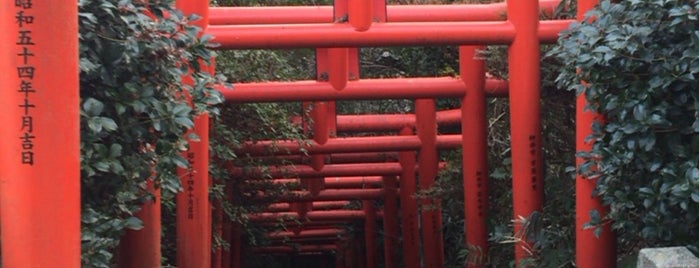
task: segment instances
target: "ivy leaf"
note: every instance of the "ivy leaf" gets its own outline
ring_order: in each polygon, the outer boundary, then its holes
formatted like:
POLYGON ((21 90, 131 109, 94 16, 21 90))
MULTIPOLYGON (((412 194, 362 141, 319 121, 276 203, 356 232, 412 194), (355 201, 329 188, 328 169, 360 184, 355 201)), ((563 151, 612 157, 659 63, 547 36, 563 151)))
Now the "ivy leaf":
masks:
POLYGON ((104 104, 101 102, 93 98, 87 98, 83 103, 82 107, 85 112, 86 112, 88 116, 98 116, 103 112, 104 108, 104 104))
POLYGON ((180 156, 175 156, 170 159, 173 161, 173 162, 177 167, 185 169, 189 167, 189 164, 187 160, 180 156))
POLYGON ((686 178, 690 181, 695 183, 699 183, 699 168, 695 167, 688 169, 685 175, 686 178))
POLYGON ((598 226, 594 229, 593 234, 594 236, 599 239, 603 230, 602 226, 598 226))
POLYGON ((177 117, 175 118, 174 119, 175 123, 176 123, 180 126, 186 128, 192 128, 194 127, 194 123, 190 118, 186 117, 177 117))
POLYGON ((504 170, 503 168, 495 168, 491 174, 491 178, 492 177, 495 179, 501 179, 499 180, 505 179, 509 176, 508 175, 504 170))
POLYGON ((93 132, 97 133, 101 132, 102 128, 102 124, 100 119, 98 118, 100 117, 93 117, 88 120, 88 126, 93 132))
POLYGON ((129 218, 125 220, 124 224, 125 228, 133 230, 139 230, 143 228, 143 223, 139 218, 135 217, 129 217, 129 218))
POLYGON ((102 127, 108 131, 115 131, 118 127, 116 123, 113 119, 105 117, 100 117, 100 119, 99 119, 102 126, 102 127))
POLYGON ((123 147, 119 144, 115 143, 110 146, 110 150, 109 157, 112 158, 116 158, 121 156, 123 147))
POLYGON ((691 194, 691 198, 695 203, 699 203, 699 193, 695 192, 694 192, 692 193, 691 194))
POLYGON ((106 162, 97 162, 93 164, 93 166, 94 168, 100 171, 105 172, 109 171, 109 167, 110 167, 108 163, 106 162))

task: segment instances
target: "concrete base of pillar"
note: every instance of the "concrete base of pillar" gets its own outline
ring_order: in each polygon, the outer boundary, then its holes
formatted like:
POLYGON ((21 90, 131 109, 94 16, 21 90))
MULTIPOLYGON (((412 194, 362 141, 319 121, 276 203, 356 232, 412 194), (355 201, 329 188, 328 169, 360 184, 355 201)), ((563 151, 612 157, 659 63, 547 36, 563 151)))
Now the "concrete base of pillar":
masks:
POLYGON ((686 248, 684 247, 669 247, 665 248, 649 248, 643 249, 639 252, 637 268, 694 268, 699 267, 699 259, 686 248))

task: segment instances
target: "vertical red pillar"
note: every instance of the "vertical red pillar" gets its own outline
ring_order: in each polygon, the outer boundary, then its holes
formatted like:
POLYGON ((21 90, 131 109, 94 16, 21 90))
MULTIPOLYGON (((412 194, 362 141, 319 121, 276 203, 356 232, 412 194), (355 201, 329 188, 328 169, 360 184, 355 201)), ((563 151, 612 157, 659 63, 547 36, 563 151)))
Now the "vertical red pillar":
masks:
POLYGON ((350 267, 363 268, 367 268, 367 258, 366 254, 364 254, 365 251, 363 250, 365 244, 361 243, 361 240, 354 243, 353 244, 354 249, 353 256, 356 262, 356 265, 350 267))
MULTIPOLYGON (((213 217, 215 217, 215 222, 213 222, 213 230, 214 234, 222 239, 225 239, 224 232, 224 214, 222 209, 222 205, 220 201, 215 201, 213 211, 213 217)), ((223 247, 219 246, 214 250, 212 255, 211 266, 213 268, 221 268, 223 264, 223 256, 224 252, 223 247)))
MULTIPOLYGON (((437 130, 435 101, 432 99, 419 99, 415 100, 416 122, 417 132, 421 142, 421 147, 418 156, 418 171, 420 190, 426 190, 432 187, 437 176, 438 170, 438 159, 436 143, 437 130)), ((444 262, 443 242, 441 228, 441 200, 437 198, 421 198, 421 223, 423 239, 423 244, 424 262, 426 267, 442 267, 444 262)))
POLYGON ((335 267, 338 268, 344 268, 344 261, 341 257, 341 255, 340 253, 342 249, 338 247, 338 252, 335 252, 334 257, 335 255, 335 267))
POLYGON ((383 239, 384 243, 384 267, 389 268, 398 268, 398 252, 397 250, 398 246, 398 239, 399 235, 398 231, 399 227, 398 216, 398 182, 395 176, 386 176, 382 178, 384 193, 385 191, 383 208, 384 212, 383 223, 384 235, 383 239))
POLYGON ((346 246, 343 239, 340 239, 335 242, 335 244, 338 250, 334 253, 335 257, 336 268, 346 268, 345 263, 344 254, 343 254, 345 250, 344 247, 346 246))
POLYGON ((377 248, 376 244, 377 236, 377 216, 376 209, 374 204, 374 200, 362 200, 362 206, 366 216, 365 217, 364 232, 365 230, 365 250, 366 268, 375 268, 377 259, 376 252, 377 248))
MULTIPOLYGON (((177 196, 177 266, 181 268, 211 267, 211 214, 208 195, 209 179, 208 175, 209 155, 208 145, 209 137, 209 119, 207 114, 202 114, 194 119, 194 128, 190 131, 198 136, 199 141, 189 140, 189 150, 184 154, 190 165, 190 169, 178 171, 182 179, 183 190, 177 196)), ((196 14, 201 17, 195 24, 205 30, 208 25, 208 0, 187 1, 181 0, 176 2, 176 6, 186 15, 196 14)))
MULTIPOLYGON (((311 102, 302 102, 302 116, 304 117, 302 120, 302 130, 304 135, 310 135, 312 129, 310 124, 313 120, 314 113, 313 106, 311 102)), ((305 217, 308 211, 312 209, 312 204, 309 202, 294 202, 290 203, 290 207, 291 211, 298 213, 300 217, 305 217)), ((312 181, 315 180, 322 180, 322 178, 301 178, 300 181, 301 186, 307 189, 313 188, 312 181)), ((326 56, 324 55, 317 55, 317 59, 316 64, 319 68, 323 64, 319 59, 326 56)), ((318 168, 317 159, 311 156, 311 161, 316 163, 314 168, 318 170, 322 169, 322 166, 318 168)), ((295 233, 299 233, 302 229, 299 227, 294 227, 293 230, 295 233)))
MULTIPOLYGON (((322 50, 328 56, 325 59, 324 66, 328 68, 324 70, 318 69, 318 74, 325 73, 329 82, 335 90, 342 90, 346 87, 348 80, 350 80, 349 74, 350 64, 350 52, 351 48, 327 48, 322 50)), ((339 23, 344 23, 341 18, 344 17, 346 18, 350 9, 354 8, 355 13, 357 10, 354 4, 348 6, 349 2, 348 0, 337 0, 333 2, 334 6, 333 17, 339 23)))
POLYGON ((343 257, 344 259, 345 267, 359 267, 359 265, 355 251, 356 242, 355 239, 349 239, 345 242, 344 247, 343 257))
MULTIPOLYGON (((509 49, 510 103, 511 145, 513 184, 513 204, 516 235, 522 232, 521 224, 517 221, 521 217, 528 217, 535 211, 542 211, 543 185, 540 115, 540 98, 539 41, 537 35, 539 20, 538 0, 507 0, 507 13, 509 21, 513 24, 516 30, 515 38, 509 49)), ((515 244, 515 257, 517 263, 529 255, 524 248, 530 246, 524 242, 515 244)))
MULTIPOLYGON (((221 267, 228 268, 232 267, 232 263, 231 259, 232 255, 231 252, 233 240, 233 223, 227 214, 223 212, 222 218, 223 224, 222 233, 222 237, 223 241, 228 242, 230 246, 226 249, 222 249, 221 263, 221 267)), ((231 183, 226 183, 226 199, 229 203, 233 204, 233 192, 231 183)))
MULTIPOLYGON (((338 79, 337 74, 347 73, 347 56, 345 53, 343 59, 334 59, 339 55, 333 55, 333 49, 316 49, 316 71, 317 75, 316 79, 321 81, 326 78, 322 74, 332 73, 329 78, 331 83, 336 90, 340 90, 344 88, 347 82, 346 77, 338 79)), ((330 134, 330 122, 334 120, 334 106, 331 114, 329 102, 314 102, 310 114, 313 124, 312 132, 314 141, 318 144, 324 144, 328 141, 330 134)), ((324 177, 316 178, 302 178, 301 181, 310 191, 314 195, 324 188, 324 177)), ((321 171, 324 167, 326 155, 322 154, 316 154, 311 156, 311 165, 314 170, 321 171)), ((302 205, 304 213, 299 213, 299 215, 305 215, 305 211, 312 209, 312 202, 306 202, 295 205, 296 208, 302 205)), ((341 52, 339 56, 343 56, 341 52)))
POLYGON ((328 101, 328 106, 327 110, 329 115, 328 116, 329 121, 328 119, 327 125, 328 129, 329 137, 337 137, 337 113, 336 102, 334 101, 330 101, 329 103, 328 101))
MULTIPOLYGON (((415 153, 410 151, 400 151, 398 157, 402 169, 400 177, 400 200, 401 222, 403 242, 403 254, 404 266, 407 268, 415 268, 420 267, 420 255, 419 248, 420 239, 418 217, 418 208, 417 201, 414 196, 417 190, 417 182, 415 174, 415 170, 416 162, 415 153)), ((407 126, 400 130, 400 135, 413 135, 413 129, 407 126)))
POLYGON ((328 78, 330 83, 336 91, 343 90, 346 86, 349 79, 349 48, 330 48, 326 49, 329 61, 328 62, 328 78))
MULTIPOLYGON (((604 217, 609 209, 601 204, 601 199, 592 195, 596 184, 596 180, 577 175, 576 178, 576 265, 581 268, 596 267, 604 268, 616 266, 616 238, 611 229, 610 224, 605 224, 599 237, 595 237, 594 232, 594 228, 588 229, 583 228, 584 224, 590 221, 589 211, 594 210, 599 212, 601 217, 604 217)), ((593 122, 603 120, 600 115, 590 111, 585 110, 587 103, 584 94, 580 94, 577 98, 576 107, 576 151, 589 151, 592 147, 592 141, 586 142, 586 138, 592 133, 591 128, 593 122)), ((586 11, 594 7, 597 2, 596 0, 582 0, 578 2, 578 11, 577 16, 578 20, 582 20, 586 11)), ((576 158, 576 165, 579 166, 584 162, 582 158, 576 158)))
POLYGON ((189 150, 184 154, 190 165, 190 169, 178 171, 182 179, 183 191, 177 194, 177 259, 178 267, 211 267, 211 213, 209 205, 208 192, 208 116, 204 114, 194 120, 195 126, 191 131, 199 137, 198 141, 190 140, 189 150))
POLYGON ((465 235, 466 246, 469 251, 467 261, 468 267, 483 267, 487 260, 488 252, 488 234, 485 220, 488 206, 488 192, 487 143, 485 84, 485 62, 481 59, 477 59, 477 50, 485 48, 474 46, 461 46, 459 52, 461 77, 467 87, 466 92, 461 104, 462 157, 465 216, 465 235))
POLYGON ((155 189, 153 185, 153 181, 149 179, 147 186, 147 190, 153 194, 153 200, 147 202, 142 205, 141 210, 137 213, 137 217, 143 221, 143 228, 139 230, 127 230, 120 242, 119 249, 119 267, 130 268, 143 268, 160 267, 161 261, 161 214, 160 189, 155 189))
MULTIPOLYGON (((398 241, 400 224, 398 210, 398 204, 399 198, 398 194, 399 184, 396 176, 394 176, 382 177, 384 192, 384 214, 383 219, 384 235, 383 239, 384 243, 384 267, 389 268, 394 268, 398 267, 399 263, 398 241)), ((386 0, 374 0, 369 3, 355 3, 358 5, 364 5, 369 4, 369 7, 364 7, 367 13, 372 15, 368 23, 364 17, 350 23, 358 30, 368 29, 371 25, 372 21, 379 22, 387 22, 386 0)), ((402 152, 398 154, 403 154, 403 158, 413 158, 412 168, 406 168, 401 161, 402 173, 412 172, 413 193, 415 189, 414 164, 414 152, 402 152)), ((412 135, 412 130, 407 127, 398 135, 412 135)), ((412 197, 407 196, 405 205, 410 209, 409 201, 412 197)), ((405 263, 404 267, 414 267, 405 263)), ((404 227, 410 231, 407 223, 404 227)), ((417 226, 413 226, 416 233, 417 231, 417 226)), ((417 209, 414 198, 412 201, 417 209)), ((416 216, 417 211, 413 211, 414 215, 416 216)), ((416 218, 412 223, 417 223, 416 218)), ((416 261, 413 265, 419 265, 416 261)), ((411 187, 406 187, 407 191, 411 187)), ((350 9, 350 15, 353 13, 350 9)))
MULTIPOLYGON (((313 140, 320 145, 324 145, 329 140, 329 127, 330 115, 328 109, 328 103, 323 101, 314 102, 311 112, 311 117, 313 121, 313 140)), ((310 191, 313 195, 317 195, 324 186, 324 180, 323 176, 318 178, 310 178, 308 184, 307 184, 310 191)), ((311 165, 314 170, 319 171, 323 169, 325 162, 325 154, 316 154, 311 156, 311 165)), ((312 208, 310 201, 306 206, 312 208)))
POLYGON ((329 259, 327 253, 322 253, 324 254, 320 255, 319 268, 327 268, 331 267, 329 259))
POLYGON ((371 26, 373 19, 372 15, 373 0, 354 0, 349 2, 348 9, 348 18, 350 25, 352 25, 356 31, 364 31, 368 30, 371 26))
POLYGON ((12 1, 1 1, 0 6, 0 69, 2 73, 0 92, 0 189, 0 203, 2 234, 2 266, 7 267, 80 267, 80 175, 78 34, 77 5, 75 1, 48 0, 42 1, 12 1))
POLYGON ((242 256, 242 228, 241 224, 237 223, 233 223, 232 231, 231 246, 231 263, 230 268, 238 268, 242 267, 241 254, 242 256))

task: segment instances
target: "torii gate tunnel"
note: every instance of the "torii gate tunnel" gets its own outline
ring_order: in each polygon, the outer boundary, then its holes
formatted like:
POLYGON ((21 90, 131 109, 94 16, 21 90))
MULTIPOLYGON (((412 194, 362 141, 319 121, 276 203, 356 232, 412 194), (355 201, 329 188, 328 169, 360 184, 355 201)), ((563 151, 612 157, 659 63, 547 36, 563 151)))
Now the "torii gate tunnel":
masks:
MULTIPOLYGON (((209 7, 208 0, 179 0, 176 5, 185 12, 203 16, 196 23, 226 49, 316 48, 317 80, 304 81, 235 84, 235 90, 220 89, 228 103, 303 101, 310 105, 313 124, 311 145, 301 149, 296 141, 276 143, 293 154, 279 157, 298 162, 297 166, 270 168, 275 183, 301 182, 301 198, 282 197, 265 212, 248 216, 263 225, 284 218, 302 218, 308 221, 293 232, 268 234, 272 240, 287 236, 302 247, 272 246, 245 249, 241 242, 241 227, 228 223, 213 225, 208 195, 208 116, 196 118, 194 130, 200 138, 185 154, 193 167, 179 171, 191 191, 178 197, 177 238, 177 263, 180 268, 241 267, 241 253, 262 254, 297 252, 335 252, 335 267, 377 267, 377 222, 383 222, 384 267, 440 267, 445 264, 439 199, 415 198, 416 190, 430 188, 440 167, 437 155, 439 149, 462 148, 465 209, 465 245, 480 256, 470 257, 468 266, 481 267, 489 249, 486 225, 488 194, 486 103, 486 97, 510 97, 512 171, 514 219, 542 210, 543 196, 540 112, 539 45, 553 42, 571 20, 539 20, 540 12, 551 12, 559 3, 555 0, 509 0, 505 3, 468 5, 388 5, 382 0, 336 0, 333 6, 279 7, 209 7), (460 77, 362 79, 358 68, 357 47, 396 46, 443 46, 459 46, 460 77), (415 114, 389 115, 336 115, 334 100, 374 100, 378 99, 414 99, 415 114), (475 54, 486 45, 508 45, 509 81, 486 78, 484 61, 475 54), (348 239, 337 239, 346 232, 337 223, 363 221, 365 230, 364 246, 348 239), (461 98, 461 110, 436 111, 434 98, 461 98), (211 232, 216 232, 231 243, 231 249, 211 252, 211 232), (438 124, 461 124, 461 135, 437 135, 438 124), (395 132, 389 136, 351 137, 356 132, 395 132), (363 200, 361 210, 344 209, 350 200, 363 200), (310 165, 301 165, 302 151, 310 153, 310 165), (373 200, 383 200, 383 209, 375 207, 373 200), (283 178, 290 169, 296 178, 283 178), (348 133, 338 139, 337 132, 348 133)), ((77 6, 74 0, 44 0, 40 1, 3 1, 0 5, 0 74, 0 126, 0 200, 2 236, 2 264, 6 267, 78 267, 80 263, 79 131, 78 102, 77 6), (33 24, 16 24, 17 13, 33 17, 33 24)), ((615 237, 607 227, 598 239, 584 226, 590 210, 606 211, 598 199, 591 197, 595 182, 578 176, 576 186, 576 263, 578 267, 615 267, 615 237)), ((124 267, 156 267, 160 265, 160 209, 157 200, 141 212, 146 228, 125 235, 119 262, 124 267)), ((577 98, 577 150, 589 149, 585 140, 596 114, 584 111, 585 99, 577 98)), ((242 151, 259 156, 270 144, 264 141, 244 146, 242 151)), ((517 262, 526 257, 527 240, 514 245, 517 262)), ((596 3, 592 0, 579 0, 578 18, 596 3)), ((231 173, 245 179, 242 169, 231 167, 231 173)))

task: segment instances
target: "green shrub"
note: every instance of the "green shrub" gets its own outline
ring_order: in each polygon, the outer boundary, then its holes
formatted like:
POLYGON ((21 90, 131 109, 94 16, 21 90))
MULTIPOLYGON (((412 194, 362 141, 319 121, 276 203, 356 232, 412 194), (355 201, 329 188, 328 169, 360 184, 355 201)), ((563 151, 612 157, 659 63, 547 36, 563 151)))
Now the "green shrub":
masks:
MULTIPOLYGON (((699 36, 697 16, 699 1, 667 0, 642 1, 629 0, 616 3, 603 0, 597 8, 588 13, 588 21, 575 24, 561 35, 558 46, 551 54, 567 63, 556 81, 561 87, 584 95, 591 105, 587 108, 605 115, 607 124, 596 123, 591 126, 593 133, 589 138, 596 142, 592 150, 578 153, 587 160, 577 171, 592 178, 598 178, 596 193, 612 209, 606 218, 613 221, 613 228, 622 234, 622 242, 640 241, 650 245, 697 243, 699 236, 699 97, 697 78, 699 71, 699 36), (589 83, 585 87, 580 81, 589 83)), ((598 224, 606 219, 598 219, 590 224, 598 224)))
POLYGON ((142 223, 135 215, 143 201, 151 198, 145 188, 147 180, 152 179, 163 191, 163 201, 168 202, 181 187, 178 177, 175 173, 176 167, 187 167, 187 162, 180 154, 188 145, 184 137, 185 131, 193 126, 192 116, 207 109, 214 112, 209 106, 221 101, 220 95, 207 85, 214 80, 205 72, 200 71, 198 58, 207 62, 212 56, 206 46, 206 40, 197 38, 198 28, 187 24, 196 17, 185 17, 172 7, 174 1, 156 1, 146 6, 143 1, 113 0, 79 0, 81 126, 82 262, 84 267, 109 267, 112 263, 113 252, 125 229, 139 229, 142 223), (194 80, 193 86, 183 84, 181 77, 191 69, 194 80), (193 110, 185 98, 186 93, 192 96, 193 110), (148 10, 153 17, 146 16, 148 10))

